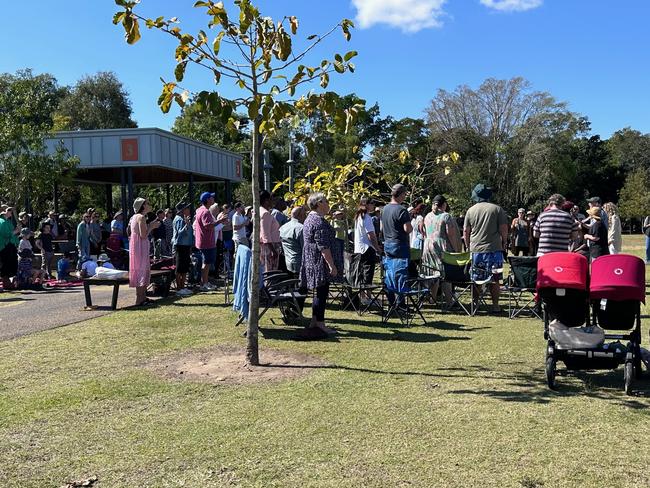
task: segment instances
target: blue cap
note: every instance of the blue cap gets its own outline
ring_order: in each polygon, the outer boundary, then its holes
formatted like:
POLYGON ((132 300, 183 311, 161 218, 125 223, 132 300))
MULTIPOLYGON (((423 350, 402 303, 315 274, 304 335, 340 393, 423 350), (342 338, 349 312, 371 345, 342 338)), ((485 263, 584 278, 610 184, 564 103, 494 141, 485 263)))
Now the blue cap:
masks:
POLYGON ((214 198, 216 194, 214 193, 207 192, 203 192, 200 197, 200 199, 201 203, 205 203, 210 197, 214 198))

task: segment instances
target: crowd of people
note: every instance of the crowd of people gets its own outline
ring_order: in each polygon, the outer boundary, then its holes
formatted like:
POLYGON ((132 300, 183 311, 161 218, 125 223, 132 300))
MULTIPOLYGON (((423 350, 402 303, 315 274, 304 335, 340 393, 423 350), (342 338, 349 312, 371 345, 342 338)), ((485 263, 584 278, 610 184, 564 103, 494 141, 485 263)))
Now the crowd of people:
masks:
MULTIPOLYGON (((472 192, 473 205, 463 214, 452 215, 445 195, 435 195, 429 202, 415 201, 407 208, 408 189, 402 183, 391 187, 391 201, 381 207, 375 199, 363 198, 349 223, 342 208, 331 208, 327 197, 321 193, 310 194, 306 206, 288 207, 287 202, 264 190, 260 194, 260 235, 261 263, 265 271, 281 270, 298 279, 302 290, 314 290, 311 325, 332 334, 325 322, 325 312, 330 283, 346 279, 355 281, 355 285, 371 285, 380 259, 391 268, 391 276, 412 275, 416 267, 439 271, 443 253, 471 252, 474 278, 479 281, 502 267, 508 251, 515 255, 539 255, 559 251, 574 251, 593 259, 601 255, 620 253, 622 244, 621 221, 615 203, 602 204, 599 197, 590 198, 584 215, 578 206, 558 194, 550 195, 547 207, 538 215, 521 207, 511 220, 502 208, 492 202, 493 191, 481 183, 472 192), (344 252, 350 253, 345 267, 344 252)), ((155 211, 145 198, 137 198, 133 204, 133 215, 127 223, 122 209, 105 221, 92 207, 84 213, 75 230, 65 216, 51 212, 39 221, 23 211, 16 216, 14 208, 3 205, 0 214, 0 273, 4 290, 41 283, 55 276, 59 280, 93 276, 99 266, 128 270, 130 285, 136 289, 136 306, 146 306, 152 260, 174 259, 177 295, 191 295, 190 282, 204 292, 215 290, 212 277, 230 273, 238 246, 250 247, 253 222, 252 208, 239 203, 218 205, 214 193, 203 192, 193 218, 190 203, 182 202, 174 208, 155 211), (54 242, 74 241, 75 246, 54 263, 54 242), (41 266, 33 266, 34 255, 40 256, 41 266)), ((499 280, 491 282, 492 311, 499 312, 499 280)), ((646 260, 650 263, 650 217, 646 217, 642 226, 646 236, 646 260)), ((451 299, 450 286, 443 283, 442 296, 448 304, 451 299)), ((360 298, 365 304, 371 298, 362 291, 360 298)))

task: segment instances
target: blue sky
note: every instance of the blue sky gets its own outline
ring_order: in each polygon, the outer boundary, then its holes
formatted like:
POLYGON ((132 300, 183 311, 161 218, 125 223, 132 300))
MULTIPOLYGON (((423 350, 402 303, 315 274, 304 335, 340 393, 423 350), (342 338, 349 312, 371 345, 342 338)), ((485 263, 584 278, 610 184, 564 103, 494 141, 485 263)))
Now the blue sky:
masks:
MULTIPOLYGON (((650 133, 650 29, 646 28, 650 13, 650 3, 646 0, 343 0, 316 1, 264 0, 256 3, 269 16, 296 15, 301 20, 300 31, 304 36, 325 30, 345 16, 358 22, 349 45, 338 33, 317 56, 357 49, 356 73, 336 77, 330 87, 342 93, 355 92, 371 104, 378 101, 383 115, 419 117, 439 88, 452 90, 461 83, 476 87, 487 77, 504 78, 523 76, 532 82, 534 89, 546 91, 568 104, 571 110, 590 117, 593 132, 607 138, 613 131, 628 126, 650 133)), ((173 78, 173 42, 160 33, 143 28, 143 39, 133 47, 124 42, 122 29, 112 25, 112 15, 117 9, 112 0, 69 0, 65 2, 12 2, 2 6, 5 20, 0 36, 0 72, 10 72, 27 67, 54 74, 61 84, 72 84, 81 76, 105 70, 115 71, 131 95, 135 118, 141 127, 170 128, 177 110, 163 115, 155 104, 160 91, 160 77, 173 78)), ((192 8, 194 0, 143 0, 138 11, 149 16, 178 16, 182 26, 192 32, 204 26, 202 11, 192 8)), ((197 70, 188 72, 185 85, 191 90, 211 89, 210 79, 197 70)), ((219 91, 234 96, 238 90, 225 84, 219 91)))

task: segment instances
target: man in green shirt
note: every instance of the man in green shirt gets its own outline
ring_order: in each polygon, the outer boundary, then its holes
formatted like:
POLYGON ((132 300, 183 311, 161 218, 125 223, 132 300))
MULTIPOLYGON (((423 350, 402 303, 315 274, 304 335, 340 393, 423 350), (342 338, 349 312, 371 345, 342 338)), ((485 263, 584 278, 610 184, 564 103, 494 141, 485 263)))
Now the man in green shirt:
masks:
POLYGON ((500 313, 499 301, 500 283, 500 273, 503 267, 504 255, 508 237, 508 219, 504 209, 490 202, 492 198, 492 190, 483 184, 477 184, 472 193, 472 198, 476 203, 466 213, 464 224, 464 237, 466 245, 472 254, 472 281, 479 283, 489 283, 491 296, 493 304, 491 313, 500 313))

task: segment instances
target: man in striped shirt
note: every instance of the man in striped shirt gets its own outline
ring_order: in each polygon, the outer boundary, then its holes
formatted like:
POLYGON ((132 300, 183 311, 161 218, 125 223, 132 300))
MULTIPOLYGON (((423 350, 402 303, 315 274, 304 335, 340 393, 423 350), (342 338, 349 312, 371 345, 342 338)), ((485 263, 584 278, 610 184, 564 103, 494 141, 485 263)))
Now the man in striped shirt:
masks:
POLYGON ((569 251, 570 242, 577 237, 579 226, 578 222, 567 212, 561 209, 562 206, 565 202, 565 198, 559 194, 554 194, 549 199, 549 204, 547 210, 540 214, 535 224, 533 231, 534 237, 539 239, 538 252, 538 256, 553 252, 565 252, 569 251))

